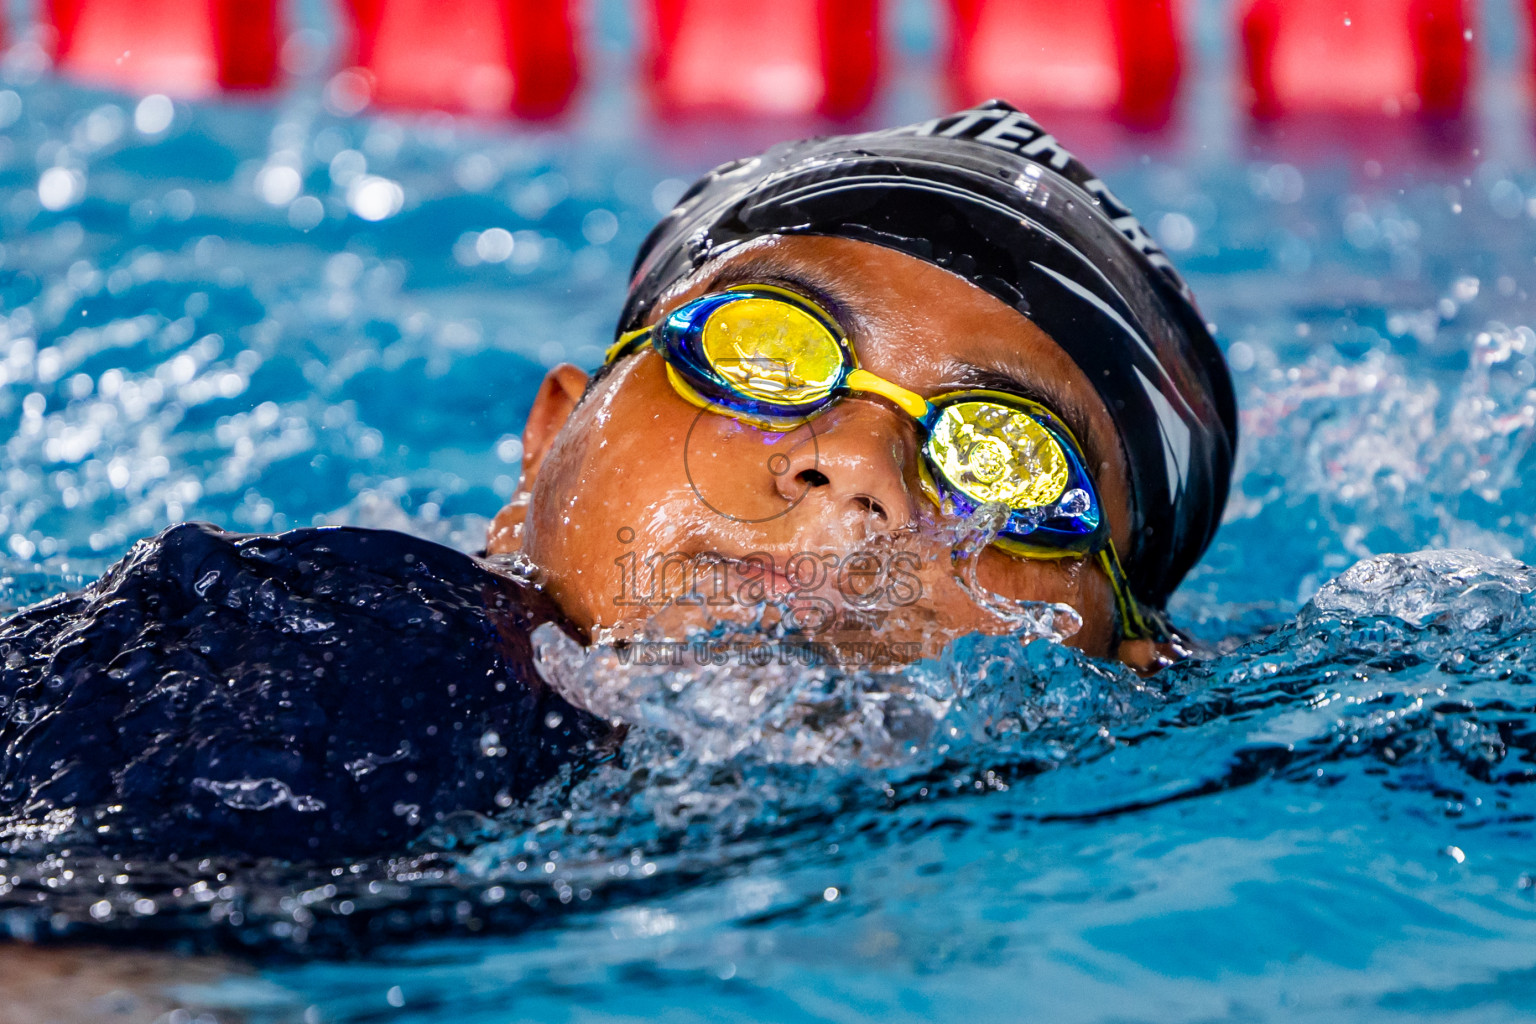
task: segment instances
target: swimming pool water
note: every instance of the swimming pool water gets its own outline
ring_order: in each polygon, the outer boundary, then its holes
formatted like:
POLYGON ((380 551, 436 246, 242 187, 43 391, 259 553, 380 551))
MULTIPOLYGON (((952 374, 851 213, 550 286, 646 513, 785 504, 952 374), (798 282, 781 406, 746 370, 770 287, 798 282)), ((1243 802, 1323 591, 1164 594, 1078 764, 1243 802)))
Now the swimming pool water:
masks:
MULTIPOLYGON (((394 859, 295 870, 227 864, 100 864, 83 855, 12 856, 0 872, 0 921, 16 936, 67 935, 261 951, 258 975, 183 994, 253 1020, 1057 1020, 1521 1020, 1536 1009, 1536 864, 1532 855, 1536 578, 1528 568, 1536 498, 1526 480, 1536 428, 1536 164, 1529 110, 1510 58, 1487 69, 1479 109, 1457 129, 1390 123, 1251 129, 1226 108, 1221 53, 1211 51, 1182 124, 1158 136, 1121 135, 1073 118, 1044 119, 1125 197, 1183 267, 1228 350, 1244 416, 1238 478, 1217 544, 1173 604, 1213 653, 1146 684, 1051 646, 974 640, 898 679, 809 671, 750 712, 737 700, 749 671, 636 681, 628 753, 562 799, 468 829, 438 830, 394 859)), ((329 522, 400 528, 472 550, 517 477, 520 423, 543 368, 565 359, 592 366, 611 332, 630 253, 690 176, 791 127, 651 126, 609 81, 567 124, 537 128, 330 112, 320 78, 263 103, 135 100, 38 78, 13 54, 0 98, 0 578, 0 610, 79 584, 144 536, 185 518, 253 531, 329 522)), ((912 73, 873 119, 910 119, 938 102, 912 73)), ((606 667, 555 646, 550 664, 575 684, 606 667)))

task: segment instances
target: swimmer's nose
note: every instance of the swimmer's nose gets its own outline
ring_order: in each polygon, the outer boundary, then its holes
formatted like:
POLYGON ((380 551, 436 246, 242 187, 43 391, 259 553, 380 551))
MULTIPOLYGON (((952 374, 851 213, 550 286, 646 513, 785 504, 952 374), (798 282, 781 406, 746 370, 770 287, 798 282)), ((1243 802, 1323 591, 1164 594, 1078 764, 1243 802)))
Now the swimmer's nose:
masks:
POLYGON ((915 450, 915 430, 901 414, 877 401, 852 398, 808 423, 805 437, 782 458, 786 460, 771 466, 779 493, 788 502, 805 504, 812 515, 829 514, 839 521, 854 518, 876 533, 906 529, 914 521, 913 498, 905 477, 905 469, 915 450))

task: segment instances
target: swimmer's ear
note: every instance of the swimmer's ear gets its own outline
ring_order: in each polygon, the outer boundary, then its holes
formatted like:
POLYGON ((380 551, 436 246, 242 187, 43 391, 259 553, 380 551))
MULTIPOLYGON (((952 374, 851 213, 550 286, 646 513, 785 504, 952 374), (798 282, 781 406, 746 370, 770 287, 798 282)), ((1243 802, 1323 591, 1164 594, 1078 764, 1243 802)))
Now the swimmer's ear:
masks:
POLYGON ((560 432, 579 403, 588 383, 588 374, 571 364, 560 364, 546 375, 534 399, 524 431, 522 469, 517 492, 491 523, 486 549, 489 554, 510 553, 521 548, 522 528, 533 486, 543 462, 560 432))
POLYGON ((589 380, 588 374, 572 364, 559 364, 546 375, 534 399, 523 434, 522 478, 519 490, 531 490, 540 468, 555 439, 579 403, 589 380))

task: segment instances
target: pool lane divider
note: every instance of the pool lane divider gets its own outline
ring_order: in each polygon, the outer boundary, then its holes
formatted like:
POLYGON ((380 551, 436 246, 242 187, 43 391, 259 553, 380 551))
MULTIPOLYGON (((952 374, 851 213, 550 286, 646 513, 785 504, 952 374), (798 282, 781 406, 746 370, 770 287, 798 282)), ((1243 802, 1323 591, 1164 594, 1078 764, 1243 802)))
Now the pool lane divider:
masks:
POLYGON ((1124 122, 1153 128, 1168 121, 1177 93, 1183 64, 1176 0, 948 0, 953 19, 948 74, 957 105, 968 106, 999 96, 1027 110, 1066 109, 1111 113, 1124 122))
MULTIPOLYGON (((866 110, 878 92, 887 57, 882 41, 882 0, 632 0, 646 41, 644 86, 659 113, 852 117, 866 110)), ((1296 113, 1455 116, 1464 111, 1475 63, 1474 0, 1242 0, 1235 19, 1251 113, 1261 121, 1296 113)), ((932 0, 951 20, 947 73, 953 100, 963 105, 996 95, 1037 112, 1065 108, 1112 115, 1132 125, 1160 126, 1176 105, 1184 59, 1183 24, 1193 14, 1189 0, 932 0)), ((579 84, 581 59, 577 4, 591 0, 334 0, 344 26, 344 78, 363 105, 536 117, 566 110, 579 84)), ((273 86, 280 76, 285 0, 39 0, 57 69, 73 78, 131 91, 188 96, 273 86)), ((1521 0, 1523 9, 1536 44, 1536 0, 1521 0)))
POLYGON ((1262 120, 1298 112, 1321 112, 1454 117, 1463 111, 1473 66, 1473 16, 1467 0, 1248 0, 1241 15, 1241 35, 1252 114, 1262 120))
POLYGON ((655 108, 664 114, 740 113, 782 116, 817 114, 838 119, 867 109, 876 92, 882 61, 879 0, 643 0, 649 16, 647 67, 648 88, 655 108))
POLYGON ((352 28, 351 72, 360 78, 372 103, 387 107, 437 109, 482 114, 506 114, 534 118, 556 115, 567 107, 576 89, 580 71, 572 0, 457 0, 449 5, 440 0, 343 0, 352 28))
POLYGON ((282 24, 275 0, 49 0, 39 12, 52 28, 53 60, 60 71, 83 81, 140 92, 158 92, 178 96, 200 96, 224 90, 265 89, 277 81, 282 24))

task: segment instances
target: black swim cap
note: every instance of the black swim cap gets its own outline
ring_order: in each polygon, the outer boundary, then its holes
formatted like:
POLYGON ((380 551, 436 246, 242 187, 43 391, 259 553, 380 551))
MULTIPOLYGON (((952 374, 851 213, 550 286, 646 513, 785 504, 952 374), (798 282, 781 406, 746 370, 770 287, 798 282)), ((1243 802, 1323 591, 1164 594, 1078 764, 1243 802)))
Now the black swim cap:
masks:
POLYGON ((777 234, 835 236, 868 242, 915 256, 959 275, 1020 311, 1058 343, 1087 375, 1113 418, 1129 462, 1133 540, 1124 562, 1133 592, 1143 602, 1158 609, 1211 541, 1226 500, 1237 436, 1235 399, 1227 367, 1182 278, 1127 208, 1093 174, 1032 119, 996 99, 969 110, 915 125, 865 134, 809 139, 776 145, 760 156, 721 166, 693 185, 648 237, 637 256, 620 331, 640 327, 664 291, 704 264, 750 239, 777 234))

